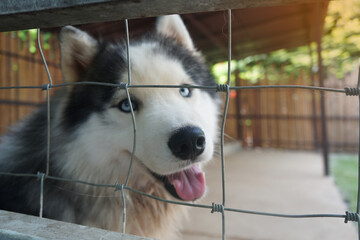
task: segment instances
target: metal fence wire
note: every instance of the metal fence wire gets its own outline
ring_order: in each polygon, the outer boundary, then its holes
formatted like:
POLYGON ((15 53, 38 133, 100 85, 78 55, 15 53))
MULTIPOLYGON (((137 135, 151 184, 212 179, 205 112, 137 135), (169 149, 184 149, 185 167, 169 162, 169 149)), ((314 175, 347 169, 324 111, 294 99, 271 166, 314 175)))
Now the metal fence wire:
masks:
MULTIPOLYGON (((228 211, 247 214, 286 218, 343 218, 345 223, 352 221, 358 222, 358 231, 360 240, 359 208, 360 200, 360 180, 358 180, 358 191, 357 208, 356 212, 347 212, 344 214, 302 214, 296 215, 284 214, 229 208, 226 204, 225 160, 224 155, 224 131, 229 101, 229 94, 230 90, 243 90, 254 89, 277 88, 298 88, 308 90, 335 92, 345 94, 348 96, 358 96, 360 105, 360 74, 359 77, 357 87, 348 87, 344 89, 327 88, 321 87, 292 85, 242 86, 230 86, 231 68, 231 10, 227 10, 228 32, 228 68, 227 83, 211 87, 195 85, 131 85, 131 78, 129 36, 128 20, 125 20, 126 36, 127 58, 128 82, 116 84, 95 82, 79 82, 71 83, 53 84, 42 50, 40 40, 40 29, 38 29, 38 46, 50 83, 39 86, 10 86, 0 87, 0 90, 15 89, 29 89, 36 88, 46 91, 47 111, 47 148, 46 169, 45 173, 32 174, 18 173, 0 172, 0 174, 21 177, 39 178, 40 182, 40 206, 39 217, 41 218, 43 214, 43 200, 44 194, 43 190, 44 182, 48 179, 59 181, 70 182, 92 186, 100 188, 109 188, 115 191, 121 191, 123 207, 123 213, 122 232, 126 233, 126 207, 125 196, 129 191, 143 196, 144 197, 153 199, 171 204, 177 204, 191 207, 206 208, 212 211, 211 213, 219 212, 222 216, 222 239, 226 240, 225 219, 225 212, 228 211), (222 202, 209 205, 177 201, 173 201, 164 199, 141 192, 128 186, 129 179, 136 146, 136 121, 130 99, 129 89, 134 88, 183 88, 181 87, 215 90, 218 92, 225 92, 226 95, 221 127, 221 165, 222 187, 222 202), (74 179, 56 177, 49 175, 49 167, 51 163, 50 154, 50 89, 74 85, 87 85, 99 85, 123 89, 126 93, 128 101, 130 104, 134 136, 133 139, 133 147, 131 155, 131 160, 128 171, 126 181, 122 183, 115 182, 114 184, 101 184, 74 179)), ((358 160, 360 160, 360 149, 358 152, 358 160)), ((359 163, 358 175, 360 176, 360 165, 359 163)), ((360 142, 360 127, 359 129, 359 144, 360 142)))

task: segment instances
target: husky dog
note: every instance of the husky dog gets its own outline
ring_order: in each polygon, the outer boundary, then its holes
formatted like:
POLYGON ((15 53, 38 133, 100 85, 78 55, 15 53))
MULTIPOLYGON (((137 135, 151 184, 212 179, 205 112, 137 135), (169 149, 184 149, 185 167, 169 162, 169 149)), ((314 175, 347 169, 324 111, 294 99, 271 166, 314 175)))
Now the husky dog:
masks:
MULTIPOLYGON (((217 135, 217 114, 219 101, 216 92, 193 88, 189 85, 216 86, 213 78, 203 61, 201 54, 196 50, 188 32, 181 19, 178 15, 159 17, 154 32, 130 43, 132 85, 185 85, 190 87, 176 88, 129 88, 132 106, 136 120, 136 148, 128 186, 139 191, 168 200, 193 201, 202 197, 205 191, 205 176, 201 166, 212 158, 217 135)), ((124 89, 109 86, 80 84, 70 86, 56 91, 51 99, 51 135, 49 175, 103 184, 125 183, 133 147, 133 128, 130 105, 124 89)), ((118 231, 122 230, 122 208, 121 192, 110 188, 102 188, 76 183, 44 179, 43 217, 118 231)), ((60 35, 61 63, 64 79, 68 82, 98 82, 118 84, 128 81, 126 46, 124 42, 116 43, 96 40, 86 33, 74 27, 69 26, 62 29, 60 35)), ((45 105, 26 120, 12 129, 3 137, 0 147, 0 172, 37 174, 46 170, 47 140, 47 110, 45 105)), ((125 190, 127 216, 126 233, 164 239, 174 238, 184 212, 181 206, 162 202, 125 190)), ((34 178, 0 175, 0 209, 35 215, 39 214, 40 181, 34 178)))

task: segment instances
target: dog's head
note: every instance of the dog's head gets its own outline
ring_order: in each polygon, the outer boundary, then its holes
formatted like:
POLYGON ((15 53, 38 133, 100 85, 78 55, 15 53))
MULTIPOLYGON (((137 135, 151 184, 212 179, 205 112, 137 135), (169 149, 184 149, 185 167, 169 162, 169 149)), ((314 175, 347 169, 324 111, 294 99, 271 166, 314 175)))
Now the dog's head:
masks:
MULTIPOLYGON (((156 177, 161 180, 172 195, 186 201, 194 200, 201 197, 205 190, 205 177, 200 165, 212 158, 217 129, 217 106, 218 100, 215 90, 205 90, 189 87, 193 85, 214 86, 216 85, 199 52, 197 52, 186 28, 178 15, 160 17, 157 22, 155 33, 130 42, 131 86, 142 85, 185 85, 181 88, 130 87, 129 91, 136 122, 136 145, 135 158, 156 177)), ((93 145, 87 148, 105 149, 94 151, 92 156, 96 164, 123 161, 115 156, 121 152, 131 152, 133 148, 133 128, 130 105, 125 90, 106 86, 84 85, 73 86, 63 111, 63 126, 68 129, 73 129, 77 126, 86 126, 87 136, 93 145)), ((100 82, 113 83, 128 82, 126 45, 97 41, 84 32, 72 27, 64 27, 60 34, 62 59, 61 63, 65 80, 73 82, 100 82)))

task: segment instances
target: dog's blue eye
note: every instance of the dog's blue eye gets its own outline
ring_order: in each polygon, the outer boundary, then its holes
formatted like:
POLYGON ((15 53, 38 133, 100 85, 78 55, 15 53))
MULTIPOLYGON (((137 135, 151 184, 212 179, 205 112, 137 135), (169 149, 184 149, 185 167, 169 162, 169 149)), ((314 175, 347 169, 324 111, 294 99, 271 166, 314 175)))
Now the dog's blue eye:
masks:
MULTIPOLYGON (((131 107, 127 98, 123 100, 119 103, 119 108, 122 112, 129 113, 131 112, 131 107)), ((136 101, 132 100, 131 99, 131 104, 133 108, 133 112, 134 111, 138 110, 138 105, 136 101)))
POLYGON ((180 88, 179 93, 180 91, 180 94, 184 97, 191 97, 191 92, 189 88, 180 88))

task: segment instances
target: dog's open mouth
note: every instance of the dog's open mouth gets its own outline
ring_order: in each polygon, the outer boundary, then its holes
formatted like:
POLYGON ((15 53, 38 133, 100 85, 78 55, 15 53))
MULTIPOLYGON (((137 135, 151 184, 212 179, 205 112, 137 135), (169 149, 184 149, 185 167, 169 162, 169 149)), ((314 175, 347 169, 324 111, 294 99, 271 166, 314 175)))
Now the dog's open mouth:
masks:
POLYGON ((201 170, 195 163, 193 165, 186 169, 175 173, 163 176, 155 175, 158 179, 164 182, 165 188, 174 196, 184 201, 193 201, 199 198, 204 194, 206 186, 205 177, 204 173, 201 170))

